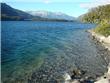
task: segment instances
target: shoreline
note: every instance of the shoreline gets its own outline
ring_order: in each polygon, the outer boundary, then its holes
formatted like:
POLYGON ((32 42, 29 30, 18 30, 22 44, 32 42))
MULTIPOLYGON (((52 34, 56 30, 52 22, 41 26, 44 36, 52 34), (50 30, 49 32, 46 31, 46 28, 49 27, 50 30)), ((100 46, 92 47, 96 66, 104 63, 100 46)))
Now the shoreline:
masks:
MULTIPOLYGON (((92 83, 110 83, 110 60, 109 62, 110 58, 109 57, 107 61, 106 57, 110 55, 105 56, 105 53, 104 55, 103 53, 104 56, 101 58, 104 58, 107 64, 107 70, 102 76, 96 77, 94 80, 92 79, 87 78, 89 77, 85 78, 81 78, 80 80, 76 79, 72 79, 71 77, 67 72, 64 77, 65 78, 65 82, 63 83, 89 83, 87 82, 92 83)), ((91 30, 88 30, 86 31, 90 33, 90 37, 93 37, 91 39, 95 42, 96 46, 97 46, 101 45, 102 47, 102 49, 103 47, 105 51, 103 52, 110 51, 110 35, 109 37, 105 37, 96 33, 91 30)), ((82 73, 81 70, 80 73, 82 73)))
MULTIPOLYGON (((106 37, 97 33, 96 33, 92 30, 88 30, 87 33, 88 31, 91 35, 93 40, 101 43, 102 46, 105 47, 106 50, 110 51, 110 36, 106 37)), ((107 69, 109 70, 105 73, 104 74, 104 75, 100 77, 99 77, 95 80, 97 81, 93 83, 110 83, 110 62, 109 60, 108 67, 107 69)))
POLYGON ((88 32, 92 35, 93 41, 95 39, 99 42, 107 49, 110 51, 110 36, 106 37, 102 35, 96 33, 92 30, 88 30, 88 32))

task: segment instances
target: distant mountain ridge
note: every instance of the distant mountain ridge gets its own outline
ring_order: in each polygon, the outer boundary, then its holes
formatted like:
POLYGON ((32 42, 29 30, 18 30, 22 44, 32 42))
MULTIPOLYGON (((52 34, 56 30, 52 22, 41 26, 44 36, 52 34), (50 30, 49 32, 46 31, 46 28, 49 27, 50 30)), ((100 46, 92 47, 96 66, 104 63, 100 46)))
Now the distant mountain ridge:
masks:
POLYGON ((44 18, 55 19, 60 19, 71 20, 75 20, 75 18, 66 14, 59 12, 52 12, 46 11, 40 10, 42 11, 28 11, 26 12, 34 16, 39 16, 44 18))
POLYGON ((74 18, 65 14, 61 13, 56 13, 44 11, 41 11, 37 12, 35 11, 31 12, 33 11, 28 12, 30 11, 27 12, 23 11, 13 8, 5 3, 1 3, 1 20, 5 20, 3 21, 7 20, 6 21, 10 20, 8 21, 12 20, 15 21, 13 20, 18 20, 25 21, 23 20, 28 21, 26 20, 31 21, 74 21, 74 18))

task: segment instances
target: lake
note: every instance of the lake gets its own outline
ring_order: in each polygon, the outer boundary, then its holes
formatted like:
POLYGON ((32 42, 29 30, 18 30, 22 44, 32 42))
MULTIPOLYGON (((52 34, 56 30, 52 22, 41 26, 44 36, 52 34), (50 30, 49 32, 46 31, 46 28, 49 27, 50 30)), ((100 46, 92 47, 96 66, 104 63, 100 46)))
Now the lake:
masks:
MULTIPOLYGON (((25 21, 2 21, 1 24, 2 28, 1 33, 1 41, 2 45, 1 52, 1 66, 2 82, 7 83, 23 83, 27 82, 28 77, 32 80, 32 79, 36 79, 37 83, 42 83, 41 80, 42 79, 44 83, 46 83, 47 79, 46 77, 44 80, 43 75, 45 74, 51 80, 65 72, 69 72, 73 69, 78 68, 86 71, 86 74, 91 76, 94 77, 97 75, 102 75, 106 70, 106 64, 102 57, 100 55, 96 46, 93 42, 89 36, 91 35, 84 30, 90 29, 95 27, 95 25, 93 24, 86 24, 75 22, 45 22, 25 21), (47 71, 51 71, 54 73, 47 73, 49 72, 47 71), (42 78, 40 78, 39 76, 40 74, 42 78)), ((35 83, 34 80, 33 83, 35 83)))

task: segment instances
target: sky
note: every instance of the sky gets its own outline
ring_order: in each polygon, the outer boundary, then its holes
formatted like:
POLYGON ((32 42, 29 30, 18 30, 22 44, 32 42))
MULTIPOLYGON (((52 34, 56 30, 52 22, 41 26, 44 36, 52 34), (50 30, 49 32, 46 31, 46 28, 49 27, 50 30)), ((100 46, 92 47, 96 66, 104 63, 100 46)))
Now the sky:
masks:
POLYGON ((2 2, 4 2, 13 7, 14 8, 19 9, 25 11, 37 11, 41 10, 40 11, 42 10, 54 12, 61 12, 67 14, 71 16, 77 17, 87 12, 88 10, 88 9, 99 6, 100 5, 110 4, 110 0, 2 0, 2 2))

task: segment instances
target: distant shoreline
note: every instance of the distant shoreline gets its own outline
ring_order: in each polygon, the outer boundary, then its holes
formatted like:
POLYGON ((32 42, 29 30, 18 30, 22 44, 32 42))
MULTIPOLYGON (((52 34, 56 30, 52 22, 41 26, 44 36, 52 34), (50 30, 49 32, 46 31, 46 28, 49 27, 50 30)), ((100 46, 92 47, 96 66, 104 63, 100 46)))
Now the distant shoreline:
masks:
POLYGON ((41 21, 42 22, 78 22, 76 21, 59 21, 51 20, 53 21, 49 20, 0 20, 1 21, 26 21, 37 22, 41 21))

